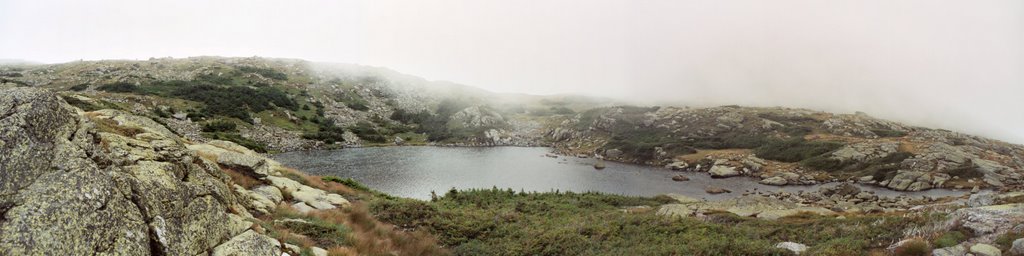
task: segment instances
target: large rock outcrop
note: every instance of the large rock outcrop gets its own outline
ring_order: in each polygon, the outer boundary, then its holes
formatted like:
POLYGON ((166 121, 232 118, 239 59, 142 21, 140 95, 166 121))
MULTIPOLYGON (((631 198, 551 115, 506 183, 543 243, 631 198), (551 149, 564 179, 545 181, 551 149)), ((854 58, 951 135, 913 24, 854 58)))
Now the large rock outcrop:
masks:
POLYGON ((84 112, 70 106, 53 93, 31 88, 0 89, 0 218, 0 255, 193 255, 204 254, 246 231, 252 224, 245 220, 249 212, 240 206, 238 197, 228 185, 228 178, 216 164, 198 157, 195 152, 186 148, 182 139, 152 120, 113 110, 84 112))

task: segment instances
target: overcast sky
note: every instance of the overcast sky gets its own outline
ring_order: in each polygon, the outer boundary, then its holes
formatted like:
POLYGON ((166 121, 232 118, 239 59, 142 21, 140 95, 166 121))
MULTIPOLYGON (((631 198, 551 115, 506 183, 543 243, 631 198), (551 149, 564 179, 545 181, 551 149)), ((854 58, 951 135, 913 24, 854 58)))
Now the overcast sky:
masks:
POLYGON ((380 66, 429 79, 451 81, 496 91, 540 94, 571 93, 690 105, 796 106, 839 112, 864 111, 879 117, 982 135, 1024 144, 1024 1, 859 0, 841 1, 794 0, 620 1, 481 1, 301 1, 104 1, 0 0, 0 58, 53 62, 102 59, 142 59, 167 56, 182 57, 201 55, 285 57, 380 66))

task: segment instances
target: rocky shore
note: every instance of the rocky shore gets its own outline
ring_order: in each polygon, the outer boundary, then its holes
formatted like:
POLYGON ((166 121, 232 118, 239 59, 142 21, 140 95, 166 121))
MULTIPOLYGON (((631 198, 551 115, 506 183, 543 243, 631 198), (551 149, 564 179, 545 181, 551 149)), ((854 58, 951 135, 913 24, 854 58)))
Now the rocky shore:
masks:
MULTIPOLYGON (((311 187, 282 176, 287 170, 272 160, 231 142, 213 141, 203 144, 193 144, 150 119, 115 110, 83 112, 70 106, 53 93, 31 88, 14 88, 0 90, 0 157, 0 216, 0 255, 274 255, 299 255, 285 243, 270 237, 257 225, 255 216, 265 216, 283 202, 299 210, 328 209, 348 206, 349 202, 342 196, 311 187), (260 185, 249 188, 242 187, 226 174, 228 169, 259 181, 260 185)), ((326 249, 316 248, 317 255, 326 255, 326 249)))

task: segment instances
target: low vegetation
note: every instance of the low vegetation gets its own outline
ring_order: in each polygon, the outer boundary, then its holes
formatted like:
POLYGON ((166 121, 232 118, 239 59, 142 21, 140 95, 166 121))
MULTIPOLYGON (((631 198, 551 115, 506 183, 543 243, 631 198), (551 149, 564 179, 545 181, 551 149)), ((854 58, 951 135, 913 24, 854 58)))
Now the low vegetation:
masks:
POLYGON ((814 141, 808 141, 801 138, 793 138, 782 140, 773 140, 766 144, 755 149, 754 152, 758 157, 766 159, 784 162, 799 162, 840 148, 842 144, 834 142, 814 141))
POLYGON ((919 239, 911 239, 913 240, 906 241, 902 244, 894 249, 894 255, 899 256, 930 256, 932 249, 930 244, 926 241, 919 239))
POLYGON ((260 229, 266 230, 269 235, 285 243, 296 245, 301 248, 301 255, 312 255, 311 247, 326 248, 330 255, 448 255, 449 251, 439 246, 433 235, 419 230, 408 230, 380 221, 371 214, 363 199, 378 198, 382 200, 391 200, 395 198, 376 195, 364 186, 353 180, 327 176, 321 177, 308 175, 295 171, 285 171, 286 176, 303 184, 334 193, 338 193, 352 200, 352 206, 327 210, 316 210, 304 214, 298 212, 285 204, 280 204, 272 214, 261 216, 256 220, 260 229))
POLYGON ((203 124, 202 129, 203 132, 237 132, 237 125, 233 122, 217 120, 218 121, 213 121, 203 124))
POLYGON ((835 174, 842 174, 846 176, 865 176, 869 175, 874 176, 874 180, 882 180, 891 179, 899 168, 899 164, 904 160, 915 156, 911 153, 905 152, 896 152, 880 158, 873 159, 866 161, 848 161, 846 162, 831 158, 829 154, 819 155, 805 160, 800 163, 803 165, 815 169, 829 172, 835 174))
POLYGON ((952 231, 945 232, 940 235, 933 240, 933 244, 938 248, 942 248, 947 247, 954 246, 963 242, 968 239, 967 233, 971 231, 957 230, 950 230, 952 231))
POLYGON ((333 122, 323 121, 324 122, 319 122, 317 131, 311 132, 303 133, 302 137, 305 139, 316 140, 322 141, 328 144, 333 144, 337 142, 343 142, 345 141, 344 137, 345 129, 344 129, 333 124, 333 122))
POLYGON ((775 243, 786 241, 800 242, 810 246, 808 255, 856 255, 872 249, 883 248, 893 241, 901 239, 903 228, 933 221, 937 217, 929 215, 869 215, 840 219, 810 215, 784 218, 774 222, 737 216, 729 213, 712 213, 706 221, 694 218, 673 218, 656 215, 653 207, 669 202, 669 198, 643 198, 591 193, 552 192, 544 193, 528 193, 499 189, 478 190, 450 191, 430 203, 405 199, 372 201, 370 209, 379 219, 403 228, 427 231, 438 236, 438 241, 458 255, 723 255, 784 255, 788 252, 773 247, 775 243))

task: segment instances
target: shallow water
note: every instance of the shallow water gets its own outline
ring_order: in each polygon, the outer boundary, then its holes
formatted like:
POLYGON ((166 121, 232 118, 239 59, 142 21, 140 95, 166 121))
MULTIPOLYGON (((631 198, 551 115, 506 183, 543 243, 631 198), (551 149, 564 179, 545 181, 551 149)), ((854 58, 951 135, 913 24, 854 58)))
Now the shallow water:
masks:
MULTIPOLYGON (((649 196, 672 193, 713 200, 735 197, 746 191, 777 191, 781 189, 792 192, 817 190, 820 185, 779 187, 759 184, 757 178, 737 177, 725 179, 713 179, 705 173, 690 173, 673 171, 661 168, 611 162, 606 162, 607 168, 600 170, 592 168, 595 159, 558 156, 554 158, 544 156, 551 149, 540 147, 446 147, 410 146, 400 147, 353 148, 336 150, 291 152, 279 154, 272 157, 288 166, 316 175, 330 175, 354 179, 374 189, 396 196, 420 199, 429 199, 431 191, 435 191, 440 195, 451 188, 465 189, 472 188, 510 188, 517 190, 546 192, 556 190, 577 192, 594 191, 626 195, 649 196), (726 188, 734 193, 714 195, 705 193, 705 188, 710 186, 726 188), (680 174, 688 176, 691 180, 680 182, 671 181, 671 177, 680 174)), ((965 191, 935 190, 907 193, 888 190, 876 187, 860 186, 881 195, 892 196, 902 194, 914 196, 939 196, 962 195, 965 191)))

